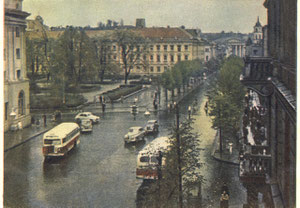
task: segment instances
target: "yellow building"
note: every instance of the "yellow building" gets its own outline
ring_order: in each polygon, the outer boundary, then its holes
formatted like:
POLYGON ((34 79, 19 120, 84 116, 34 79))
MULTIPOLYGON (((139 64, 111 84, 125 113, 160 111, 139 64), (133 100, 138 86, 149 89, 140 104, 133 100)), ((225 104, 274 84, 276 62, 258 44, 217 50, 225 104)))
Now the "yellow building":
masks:
POLYGON ((29 95, 29 82, 26 76, 26 57, 25 52, 26 48, 25 43, 25 32, 26 22, 25 20, 30 14, 22 11, 22 0, 5 0, 4 45, 4 61, 3 65, 4 73, 4 130, 20 128, 30 124, 29 95))
MULTIPOLYGON (((193 36, 185 30, 180 28, 164 28, 160 27, 158 28, 154 27, 152 28, 140 28, 130 29, 130 31, 144 38, 147 49, 143 54, 141 54, 140 60, 135 63, 131 70, 131 74, 152 75, 157 75, 162 73, 166 70, 170 68, 180 61, 199 59, 204 61, 205 54, 204 51, 205 46, 205 42, 199 38, 193 36)), ((115 61, 122 67, 122 62, 120 56, 120 50, 117 43, 112 40, 112 51, 111 60, 115 61)), ((111 30, 89 30, 91 31, 86 31, 87 35, 92 38, 104 36, 108 36, 112 35, 113 31, 111 30)))

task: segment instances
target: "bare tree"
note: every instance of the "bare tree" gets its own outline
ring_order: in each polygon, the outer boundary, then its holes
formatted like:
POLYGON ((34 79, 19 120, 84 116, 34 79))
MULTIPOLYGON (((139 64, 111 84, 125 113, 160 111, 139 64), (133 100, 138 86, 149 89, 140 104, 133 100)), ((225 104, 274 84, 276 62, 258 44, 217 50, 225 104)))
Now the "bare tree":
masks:
POLYGON ((128 78, 134 66, 140 66, 144 68, 145 68, 147 62, 147 58, 146 56, 145 61, 143 57, 147 54, 147 43, 143 37, 132 31, 128 30, 116 30, 113 35, 113 37, 117 44, 119 53, 120 53, 119 58, 120 56, 120 64, 124 70, 124 83, 127 84, 128 78))

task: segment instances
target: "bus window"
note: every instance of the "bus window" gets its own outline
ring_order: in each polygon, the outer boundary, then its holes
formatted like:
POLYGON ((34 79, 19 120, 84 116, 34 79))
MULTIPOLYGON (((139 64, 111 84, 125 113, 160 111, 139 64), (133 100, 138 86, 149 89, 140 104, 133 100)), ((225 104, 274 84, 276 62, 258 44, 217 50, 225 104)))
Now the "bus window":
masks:
POLYGON ((140 158, 140 162, 149 162, 149 157, 148 156, 144 156, 140 158))
POLYGON ((57 145, 61 144, 61 143, 60 139, 45 139, 44 142, 44 144, 52 144, 57 145))
POLYGON ((158 163, 157 157, 153 156, 151 158, 151 162, 156 163, 158 163))

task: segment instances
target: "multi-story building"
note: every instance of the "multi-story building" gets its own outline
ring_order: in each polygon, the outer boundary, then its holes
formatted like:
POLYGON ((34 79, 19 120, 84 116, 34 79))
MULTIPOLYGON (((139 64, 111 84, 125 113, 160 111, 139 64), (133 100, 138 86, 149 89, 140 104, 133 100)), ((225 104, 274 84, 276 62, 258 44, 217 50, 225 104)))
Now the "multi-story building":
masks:
MULTIPOLYGON (((140 56, 141 61, 137 61, 132 67, 131 72, 132 74, 151 75, 155 75, 163 73, 165 70, 169 69, 177 63, 177 62, 198 59, 205 61, 205 41, 199 38, 193 36, 185 30, 181 28, 169 28, 171 27, 164 28, 160 27, 158 28, 154 27, 152 28, 140 28, 130 29, 130 31, 136 34, 144 39, 147 49, 140 56)), ((111 59, 117 63, 122 67, 122 61, 120 55, 120 49, 116 41, 112 39, 112 52, 111 59)), ((86 31, 87 35, 92 38, 104 36, 112 36, 113 31, 93 30, 91 31, 86 31)))
POLYGON ((4 112, 4 130, 6 131, 11 128, 15 129, 18 127, 30 125, 29 94, 29 82, 26 76, 26 56, 25 35, 26 22, 25 20, 30 14, 26 12, 22 11, 22 0, 5 0, 4 42, 4 112))
MULTIPOLYGON (((243 156, 244 160, 242 163, 246 168, 240 176, 243 183, 248 189, 248 197, 257 198, 258 192, 263 192, 264 198, 268 198, 269 207, 296 207, 296 44, 297 0, 266 0, 264 4, 268 11, 268 26, 263 28, 264 35, 264 51, 263 56, 258 57, 250 56, 246 57, 242 81, 247 87, 256 93, 261 104, 260 108, 265 112, 263 118, 265 119, 259 123, 264 124, 264 128, 266 133, 266 141, 263 146, 255 143, 251 143, 248 153, 243 156)), ((257 204, 250 202, 250 206, 256 206, 257 204)), ((260 138, 259 134, 253 136, 260 138)))
MULTIPOLYGON (((122 67, 122 61, 120 52, 121 52, 117 42, 113 38, 115 30, 127 30, 143 38, 144 42, 140 45, 146 44, 147 48, 140 56, 140 61, 138 61, 132 66, 131 73, 133 74, 148 75, 155 75, 163 73, 166 70, 170 68, 180 61, 199 59, 203 61, 211 59, 214 54, 212 45, 206 41, 202 40, 200 37, 194 36, 182 28, 157 27, 147 28, 142 26, 128 29, 102 30, 85 30, 86 34, 91 38, 95 39, 103 37, 110 38, 111 50, 107 59, 118 64, 122 67), (204 51, 208 49, 208 53, 204 51)), ((45 35, 49 38, 58 39, 63 33, 63 31, 50 31, 38 22, 41 22, 36 20, 28 22, 30 29, 27 33, 27 37, 30 39, 42 39, 45 35)), ((138 19, 138 25, 145 25, 145 22, 138 19)), ((99 44, 98 47, 102 47, 99 44)))

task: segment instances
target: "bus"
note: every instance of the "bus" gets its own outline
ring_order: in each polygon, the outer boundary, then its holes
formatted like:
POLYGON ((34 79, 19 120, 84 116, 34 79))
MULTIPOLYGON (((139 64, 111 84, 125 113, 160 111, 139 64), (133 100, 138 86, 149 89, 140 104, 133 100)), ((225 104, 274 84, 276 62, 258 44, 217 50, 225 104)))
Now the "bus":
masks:
POLYGON ((42 151, 45 158, 52 157, 63 156, 67 153, 74 147, 78 144, 80 143, 79 137, 80 135, 80 128, 78 124, 69 122, 70 123, 62 123, 53 128, 47 132, 43 135, 43 144, 42 151))
MULTIPOLYGON (((143 179, 158 179, 158 171, 157 169, 159 161, 158 160, 160 151, 162 153, 163 153, 167 151, 170 145, 170 139, 167 137, 159 137, 154 140, 145 146, 138 154, 137 159, 136 178, 143 179)), ((162 159, 162 165, 166 164, 164 158, 160 158, 162 159)))

